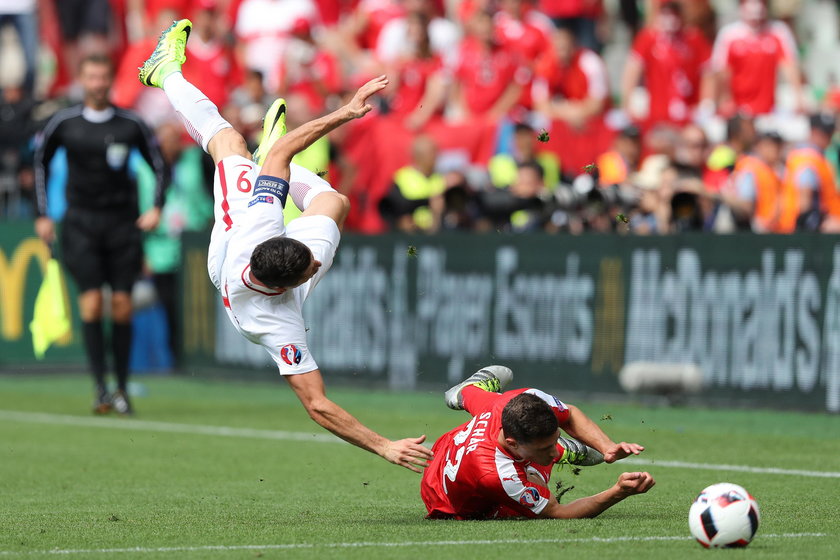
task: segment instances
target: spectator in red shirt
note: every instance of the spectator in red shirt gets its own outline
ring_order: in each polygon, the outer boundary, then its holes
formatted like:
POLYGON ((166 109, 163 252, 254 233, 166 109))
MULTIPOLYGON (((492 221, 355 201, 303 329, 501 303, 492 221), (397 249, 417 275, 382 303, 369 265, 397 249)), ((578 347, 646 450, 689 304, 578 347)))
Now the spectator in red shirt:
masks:
POLYGON ((573 128, 580 129, 592 118, 602 115, 608 104, 608 89, 606 68, 601 58, 594 51, 577 46, 574 36, 568 28, 558 28, 552 35, 553 48, 542 56, 536 65, 536 74, 533 87, 533 98, 535 107, 541 112, 553 119, 559 119, 573 128))
POLYGON ((384 26, 392 20, 401 18, 405 16, 405 10, 401 2, 397 0, 361 0, 352 15, 345 24, 343 31, 349 35, 358 48, 369 50, 375 49, 381 32, 384 26))
POLYGON ((653 27, 646 27, 637 35, 625 67, 622 83, 622 98, 625 110, 633 117, 631 103, 633 91, 643 79, 649 95, 649 108, 646 120, 647 126, 667 122, 681 125, 688 122, 700 98, 701 81, 702 73, 711 53, 711 46, 698 30, 685 28, 681 5, 674 0, 660 4, 653 27))
POLYGON ((402 120, 407 128, 412 131, 420 129, 433 117, 441 115, 445 98, 446 79, 441 58, 432 52, 428 28, 429 18, 422 14, 412 14, 407 17, 407 42, 412 46, 412 51, 398 60, 390 73, 395 91, 390 103, 391 113, 402 120))
POLYGON ((313 113, 318 114, 326 110, 326 101, 329 96, 339 94, 343 83, 338 59, 331 53, 317 44, 312 35, 310 22, 304 18, 299 18, 290 29, 290 39, 285 48, 278 71, 278 90, 284 94, 298 93, 304 97, 313 113))
MULTIPOLYGON (((499 4, 500 9, 494 16, 497 37, 500 43, 505 49, 517 54, 532 72, 539 56, 551 47, 550 36, 554 28, 553 24, 541 14, 530 9, 530 2, 526 0, 501 0, 499 4)), ((524 107, 530 109, 532 105, 530 88, 525 88, 519 103, 524 107)))
POLYGON ((777 70, 781 72, 794 90, 797 111, 802 109, 804 105, 800 73, 795 41, 788 27, 782 22, 768 20, 767 0, 740 0, 740 20, 723 27, 720 31, 715 42, 711 62, 712 70, 717 73, 719 112, 729 117, 739 110, 752 115, 766 114, 774 111, 777 70))
POLYGON ((553 29, 553 24, 542 15, 530 9, 532 5, 526 0, 501 0, 499 4, 500 9, 495 15, 496 30, 500 43, 506 48, 519 54, 524 61, 536 61, 538 57, 550 47, 550 34, 553 29))
POLYGON ((520 98, 524 87, 530 82, 530 72, 522 63, 520 58, 500 45, 495 35, 492 17, 488 12, 477 12, 470 23, 470 35, 464 40, 459 53, 459 60, 453 92, 453 104, 461 114, 467 117, 484 116, 493 119, 498 119, 508 114, 520 98))

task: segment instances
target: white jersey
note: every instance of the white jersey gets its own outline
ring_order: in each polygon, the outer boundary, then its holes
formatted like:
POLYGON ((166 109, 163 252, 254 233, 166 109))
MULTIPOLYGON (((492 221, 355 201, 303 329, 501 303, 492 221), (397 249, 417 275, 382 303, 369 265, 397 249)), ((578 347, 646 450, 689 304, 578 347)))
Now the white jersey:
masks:
MULTIPOLYGON (((230 156, 218 162, 214 180, 214 205, 215 221, 208 253, 208 272, 211 280, 220 292, 229 318, 237 330, 249 340, 264 347, 277 365, 282 376, 311 372, 318 367, 308 350, 306 331, 301 307, 311 291, 331 266, 341 236, 336 223, 327 216, 300 217, 285 227, 279 184, 270 185, 254 191, 260 168, 252 161, 240 156, 230 156), (250 258, 255 246, 275 236, 289 236, 307 245, 322 266, 310 280, 279 295, 252 283, 249 276, 250 258)), ((328 183, 304 168, 292 163, 290 185, 303 184, 320 191, 332 190, 328 183)))

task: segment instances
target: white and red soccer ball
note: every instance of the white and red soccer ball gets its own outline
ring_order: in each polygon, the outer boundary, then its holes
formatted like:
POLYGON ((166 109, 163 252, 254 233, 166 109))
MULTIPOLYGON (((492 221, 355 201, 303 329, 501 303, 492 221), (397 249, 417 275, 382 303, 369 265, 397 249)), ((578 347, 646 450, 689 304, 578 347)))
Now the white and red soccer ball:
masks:
POLYGON ((729 483, 718 483, 705 488, 696 498, 689 511, 689 527, 694 538, 704 547, 723 548, 746 547, 755 535, 758 528, 760 519, 759 506, 753 497, 741 486, 729 483))

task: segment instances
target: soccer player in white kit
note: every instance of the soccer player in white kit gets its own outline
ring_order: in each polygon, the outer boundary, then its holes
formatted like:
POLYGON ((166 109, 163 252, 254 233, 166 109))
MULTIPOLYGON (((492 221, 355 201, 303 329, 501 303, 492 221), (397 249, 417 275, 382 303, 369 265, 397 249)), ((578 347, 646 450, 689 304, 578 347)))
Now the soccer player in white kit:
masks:
POLYGON ((307 123, 285 135, 285 102, 278 98, 267 114, 263 140, 252 160, 243 137, 219 114, 217 107, 184 78, 180 71, 191 26, 189 20, 179 20, 162 33, 155 51, 140 69, 140 79, 145 85, 162 88, 183 120, 189 134, 212 156, 217 169, 214 177, 215 220, 208 255, 208 270, 212 283, 219 289, 227 314, 237 330, 250 341, 265 347, 313 420, 346 441, 418 473, 433 456, 430 450, 421 445, 426 436, 391 441, 371 430, 326 397, 321 373, 308 349, 301 305, 330 267, 340 239, 340 231, 349 209, 349 200, 316 175, 290 162, 292 157, 335 128, 372 110, 366 99, 388 85, 384 75, 365 84, 348 104, 329 115, 307 123), (282 212, 289 196, 302 211, 302 216, 286 227, 282 212))

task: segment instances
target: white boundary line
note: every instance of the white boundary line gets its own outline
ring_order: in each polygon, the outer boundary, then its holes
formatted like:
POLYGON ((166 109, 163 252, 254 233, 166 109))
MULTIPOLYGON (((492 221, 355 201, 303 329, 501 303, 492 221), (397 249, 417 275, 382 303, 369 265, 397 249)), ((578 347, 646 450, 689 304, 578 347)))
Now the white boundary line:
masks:
POLYGON ((633 457, 621 461, 625 464, 647 465, 654 466, 693 469, 755 473, 762 474, 772 474, 822 478, 840 478, 840 472, 800 470, 795 470, 775 468, 756 467, 741 465, 711 464, 676 461, 656 460, 633 457))
MULTIPOLYGON (((120 418, 87 417, 31 412, 0 410, 0 421, 113 429, 245 438, 287 441, 297 441, 323 443, 346 443, 331 434, 283 431, 163 422, 120 418)), ((815 478, 840 478, 840 472, 801 470, 735 465, 700 463, 649 459, 634 457, 622 460, 622 464, 640 465, 670 468, 754 473, 763 474, 797 476, 815 478)))
POLYGON ((268 430, 192 424, 172 423, 122 418, 88 417, 42 413, 0 410, 0 420, 15 422, 116 429, 218 436, 276 440, 310 441, 324 443, 338 443, 343 441, 338 438, 328 434, 268 430))
MULTIPOLYGON (((332 549, 357 548, 400 548, 416 546, 441 546, 527 544, 615 543, 626 542, 677 541, 691 541, 693 537, 683 536, 621 536, 619 537, 599 537, 556 539, 519 539, 440 541, 370 542, 308 543, 274 544, 258 545, 217 545, 170 547, 144 547, 101 549, 59 549, 15 552, 11 551, 0 551, 0 556, 19 555, 61 555, 94 554, 190 552, 213 551, 315 549, 323 548, 332 549)), ((759 534, 760 538, 781 538, 783 539, 828 537, 827 533, 782 533, 780 534, 759 534)))

